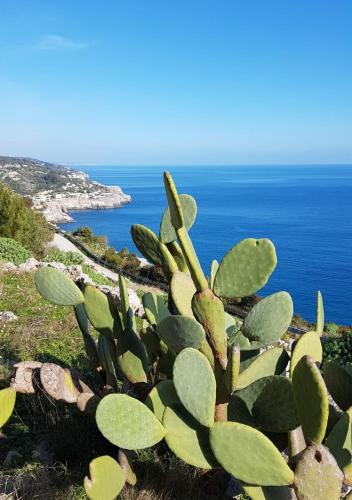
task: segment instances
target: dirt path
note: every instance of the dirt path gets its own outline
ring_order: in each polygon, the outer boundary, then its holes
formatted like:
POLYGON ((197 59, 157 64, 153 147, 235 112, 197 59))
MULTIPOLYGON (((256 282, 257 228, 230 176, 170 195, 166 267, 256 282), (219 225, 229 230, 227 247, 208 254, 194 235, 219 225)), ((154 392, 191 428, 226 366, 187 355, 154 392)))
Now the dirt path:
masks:
MULTIPOLYGON (((57 248, 64 251, 68 251, 75 252, 81 255, 84 259, 84 263, 92 267, 95 271, 111 280, 117 284, 119 277, 118 273, 106 268, 102 265, 98 264, 88 257, 81 251, 70 241, 60 234, 55 233, 53 240, 50 242, 49 246, 57 248)), ((149 291, 157 294, 164 293, 159 288, 135 283, 128 279, 129 287, 135 290, 142 290, 145 292, 149 291)))

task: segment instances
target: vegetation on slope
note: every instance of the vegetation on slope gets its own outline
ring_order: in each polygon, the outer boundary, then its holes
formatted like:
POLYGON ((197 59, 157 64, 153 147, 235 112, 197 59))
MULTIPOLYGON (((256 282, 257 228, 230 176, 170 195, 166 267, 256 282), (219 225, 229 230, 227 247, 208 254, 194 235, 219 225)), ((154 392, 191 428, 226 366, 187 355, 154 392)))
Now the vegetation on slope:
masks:
POLYGON ((0 237, 12 238, 19 242, 24 247, 32 253, 35 257, 40 258, 43 254, 47 242, 51 240, 53 235, 53 230, 41 214, 31 209, 29 200, 16 194, 10 189, 0 183, 0 237))

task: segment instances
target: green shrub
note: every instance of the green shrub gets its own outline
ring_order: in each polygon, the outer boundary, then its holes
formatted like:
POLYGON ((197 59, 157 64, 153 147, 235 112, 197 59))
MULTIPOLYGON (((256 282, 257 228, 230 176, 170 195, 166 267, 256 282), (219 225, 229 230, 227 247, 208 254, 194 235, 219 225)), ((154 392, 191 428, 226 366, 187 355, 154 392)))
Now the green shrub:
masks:
POLYGON ((325 324, 325 328, 324 329, 326 333, 330 336, 335 336, 339 328, 339 327, 336 323, 330 322, 329 322, 325 324))
POLYGON ((93 239, 93 232, 91 228, 90 227, 82 226, 81 226, 72 232, 72 234, 73 236, 83 238, 81 239, 85 239, 88 241, 92 241, 93 239))
POLYGON ((42 214, 33 210, 29 199, 16 194, 10 189, 0 183, 0 237, 13 238, 30 251, 36 258, 42 258, 47 242, 51 240, 53 236, 53 229, 48 223, 42 214))
POLYGON ((67 266, 72 265, 81 265, 84 261, 84 256, 77 252, 67 251, 60 250, 55 248, 51 248, 48 252, 43 260, 46 262, 58 262, 62 263, 67 266))
POLYGON ((105 261, 132 274, 139 274, 140 268, 140 261, 135 253, 130 253, 124 249, 118 253, 114 248, 110 247, 105 250, 103 258, 105 259, 105 261))
POLYGON ((24 263, 28 258, 32 257, 31 253, 18 242, 11 238, 0 238, 0 260, 7 262, 12 262, 17 265, 24 263))
POLYGON ((327 360, 334 360, 338 362, 343 365, 345 365, 348 363, 352 363, 352 331, 345 331, 341 337, 334 337, 329 339, 323 343, 323 362, 327 360))

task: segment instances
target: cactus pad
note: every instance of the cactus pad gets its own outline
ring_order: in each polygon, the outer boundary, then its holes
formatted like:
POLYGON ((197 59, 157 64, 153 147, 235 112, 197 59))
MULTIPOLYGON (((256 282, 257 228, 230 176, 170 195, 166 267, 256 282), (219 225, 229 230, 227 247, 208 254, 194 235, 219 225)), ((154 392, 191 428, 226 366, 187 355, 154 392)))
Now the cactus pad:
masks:
POLYGON ((170 449, 174 452, 176 456, 189 464, 204 469, 210 469, 216 465, 216 461, 211 451, 209 443, 209 429, 200 424, 180 406, 174 407, 167 407, 164 412, 163 423, 166 433, 165 440, 170 449))
POLYGON ((298 500, 321 500, 325 499, 334 500, 339 500, 343 481, 343 475, 334 458, 327 448, 321 445, 312 444, 303 451, 297 463, 295 471, 294 487, 298 500))
POLYGON ((104 397, 99 404, 96 413, 96 421, 99 429, 106 439, 115 445, 128 450, 143 449, 154 445, 163 439, 165 431, 162 425, 151 411, 141 402, 125 394, 111 394, 104 397))
POLYGON ((251 500, 298 500, 292 487, 286 486, 276 486, 272 487, 268 486, 263 486, 263 487, 244 484, 241 485, 245 493, 249 496, 251 500))
POLYGON ((105 294, 98 289, 91 285, 86 285, 84 292, 84 308, 90 322, 96 330, 110 338, 116 337, 121 333, 122 329, 121 321, 117 309, 109 300, 106 294, 105 294))
POLYGON ((297 342, 293 350, 291 355, 290 370, 290 375, 292 378, 294 371, 295 367, 300 360, 303 356, 307 355, 314 359, 315 362, 321 363, 322 359, 322 347, 321 343, 320 338, 315 331, 311 331, 302 335, 297 342))
POLYGON ((192 303, 193 312, 196 318, 203 326, 205 330, 208 342, 212 349, 216 358, 218 359, 223 370, 226 370, 227 360, 227 337, 225 329, 225 322, 224 307, 222 301, 215 295, 211 289, 207 289, 197 293, 193 296, 192 303))
POLYGON ((215 277, 219 267, 219 264, 217 260, 215 259, 214 259, 211 264, 210 275, 210 288, 213 290, 215 277))
POLYGON ((15 405, 16 399, 16 392, 13 388, 10 387, 0 390, 0 429, 3 427, 10 417, 13 411, 15 405))
POLYGON ((181 405, 180 401, 175 390, 174 385, 172 380, 163 380, 156 385, 150 392, 145 402, 146 406, 153 412, 160 422, 162 422, 164 413, 166 407, 170 406, 181 405))
POLYGON ((56 269, 47 267, 40 267, 35 274, 35 282, 37 289, 42 296, 51 302, 60 305, 71 305, 73 306, 82 303, 84 300, 82 292, 80 290, 72 280, 62 272, 56 269))
POLYGON ((237 389, 243 389, 258 379, 268 376, 281 374, 284 370, 288 362, 288 356, 286 352, 283 348, 274 348, 263 352, 263 353, 253 359, 247 367, 240 372, 239 376, 237 389))
POLYGON ((236 344, 232 344, 226 368, 225 375, 225 385, 228 392, 230 395, 236 389, 238 382, 239 373, 240 369, 240 347, 236 344))
POLYGON ((216 459, 226 471, 240 480, 250 484, 254 484, 264 486, 279 486, 292 484, 294 479, 294 475, 292 471, 288 466, 279 451, 269 439, 263 434, 257 430, 243 424, 232 422, 216 422, 210 430, 210 441, 211 447, 216 459))
POLYGON ((160 241, 153 231, 144 226, 140 224, 135 224, 131 226, 131 235, 134 242, 137 248, 147 260, 158 266, 162 266, 162 260, 160 255, 159 246, 160 241))
POLYGON ((229 413, 231 420, 247 423, 243 418, 243 404, 245 405, 250 418, 248 423, 260 429, 265 432, 287 432, 294 429, 300 425, 294 399, 291 381, 285 377, 274 375, 257 380, 244 389, 236 392, 232 395, 229 405, 229 413), (237 415, 237 409, 242 409, 241 414, 237 415))
POLYGON ((194 317, 193 314, 191 302, 194 295, 196 291, 196 288, 191 277, 187 274, 181 271, 177 271, 173 273, 170 285, 170 290, 173 301, 179 313, 186 316, 194 317))
POLYGON ((340 408, 345 411, 352 405, 352 372, 347 368, 333 361, 325 361, 323 368, 323 375, 326 385, 331 396, 340 408))
POLYGON ((85 477, 84 482, 84 489, 89 499, 94 500, 113 500, 118 496, 125 484, 126 480, 124 473, 119 464, 114 459, 109 456, 101 456, 91 461, 89 467, 89 472, 90 478, 85 477))
POLYGON ((256 239, 250 238, 241 241, 236 245, 225 255, 220 263, 214 282, 214 291, 218 296, 225 297, 242 297, 250 295, 262 288, 267 282, 277 263, 275 248, 271 241, 267 239, 256 239))
POLYGON ((322 295, 320 291, 318 291, 317 294, 317 308, 316 327, 316 331, 319 335, 323 335, 324 325, 324 308, 322 295))
POLYGON ((118 366, 129 381, 132 384, 144 382, 145 384, 147 381, 147 376, 146 374, 149 370, 149 365, 147 352, 144 344, 133 330, 125 330, 118 343, 118 366))
POLYGON ((291 323, 293 312, 293 305, 291 297, 287 292, 278 292, 267 297, 256 304, 247 315, 244 321, 241 329, 243 334, 250 340, 252 347, 262 347, 277 342, 286 332, 291 323))
MULTIPOLYGON (((180 194, 179 198, 181 205, 184 218, 184 225, 188 231, 192 226, 196 217, 197 209, 196 202, 192 196, 187 194, 180 194)), ((160 240, 164 243, 170 243, 176 240, 177 238, 176 232, 171 222, 170 209, 171 208, 167 207, 164 213, 161 221, 160 230, 160 240)))
POLYGON ((170 347, 175 353, 179 353, 183 349, 187 347, 192 347, 195 349, 199 349, 202 344, 205 340, 205 333, 203 327, 194 319, 190 317, 178 315, 174 315, 166 318, 159 323, 156 328, 156 332, 160 339, 164 341, 168 347, 170 347))
POLYGON ((146 316, 150 324, 154 326, 170 315, 170 313, 164 300, 162 296, 155 294, 151 292, 147 292, 142 296, 142 301, 144 308, 146 316))
POLYGON ((318 444, 322 442, 326 431, 329 413, 329 406, 328 393, 322 376, 319 369, 316 365, 314 359, 309 356, 303 356, 296 366, 292 378, 293 390, 298 412, 300 418, 303 431, 306 439, 318 444))
MULTIPOLYGON (((347 466, 348 467, 352 460, 352 406, 346 413, 342 415, 329 434, 325 442, 325 446, 328 448, 335 458, 340 468, 343 469, 347 466)), ((352 475, 348 478, 350 483, 352 475)))
POLYGON ((184 226, 184 217, 181 202, 175 185, 172 177, 169 172, 165 171, 163 175, 164 179, 164 183, 170 214, 171 223, 175 229, 179 229, 184 226))
POLYGON ((198 351, 191 348, 186 348, 176 358, 173 369, 173 378, 176 391, 178 396, 185 407, 194 418, 203 425, 209 427, 213 425, 214 421, 215 402, 216 392, 216 383, 214 374, 206 357, 198 351))

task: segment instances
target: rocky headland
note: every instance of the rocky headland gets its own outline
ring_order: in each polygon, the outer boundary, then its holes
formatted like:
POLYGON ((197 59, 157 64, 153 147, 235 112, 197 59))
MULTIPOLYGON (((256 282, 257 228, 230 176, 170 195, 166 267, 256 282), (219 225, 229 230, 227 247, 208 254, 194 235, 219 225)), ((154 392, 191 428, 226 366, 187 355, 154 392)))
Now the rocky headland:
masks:
POLYGON ((0 156, 0 181, 18 193, 31 199, 33 208, 42 212, 48 221, 55 224, 69 222, 73 220, 68 211, 73 210, 116 208, 131 202, 131 196, 124 193, 119 186, 107 186, 91 180, 87 174, 69 167, 45 162, 36 159, 0 156))

